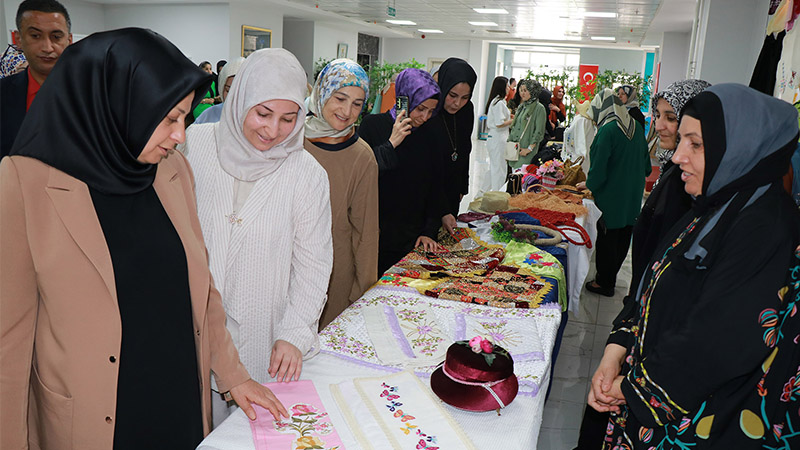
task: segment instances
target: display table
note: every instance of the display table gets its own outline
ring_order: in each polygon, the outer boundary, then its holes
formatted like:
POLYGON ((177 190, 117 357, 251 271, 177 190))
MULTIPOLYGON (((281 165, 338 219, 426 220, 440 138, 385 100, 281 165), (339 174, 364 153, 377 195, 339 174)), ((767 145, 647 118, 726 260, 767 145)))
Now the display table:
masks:
MULTIPOLYGON (((551 353, 561 319, 561 310, 557 303, 544 304, 535 309, 497 308, 426 297, 409 288, 374 287, 352 305, 320 333, 322 352, 304 363, 301 379, 312 380, 346 449, 363 449, 348 427, 331 394, 331 385, 361 377, 374 377, 383 374, 392 374, 404 369, 403 365, 386 365, 381 362, 369 337, 366 311, 371 308, 424 307, 431 311, 440 332, 445 337, 440 344, 444 349, 454 341, 473 334, 478 327, 489 327, 505 340, 505 346, 520 350, 511 354, 515 356, 515 371, 520 383, 520 392, 514 401, 501 411, 500 417, 494 412, 475 413, 457 409, 441 403, 460 425, 477 448, 536 448, 544 405, 544 392, 550 377, 551 353)), ((249 421, 242 411, 238 410, 209 435, 198 448, 205 450, 223 450, 254 449, 249 421)), ((427 385, 435 366, 424 365, 410 368, 427 385)), ((386 448, 377 442, 374 448, 378 450, 386 448)))

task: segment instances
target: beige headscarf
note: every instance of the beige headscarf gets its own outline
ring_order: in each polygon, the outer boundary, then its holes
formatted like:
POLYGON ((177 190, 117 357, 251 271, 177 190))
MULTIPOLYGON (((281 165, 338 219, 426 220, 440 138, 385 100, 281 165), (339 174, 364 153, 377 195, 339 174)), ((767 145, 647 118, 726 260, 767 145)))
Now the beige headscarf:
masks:
POLYGON ((255 181, 275 171, 291 152, 303 150, 303 130, 306 111, 304 104, 306 89, 305 72, 293 54, 282 48, 257 50, 247 58, 235 78, 224 106, 218 127, 217 140, 218 157, 223 170, 235 178, 244 181, 255 181), (243 134, 243 124, 246 116, 250 109, 259 104, 271 100, 289 100, 299 105, 298 117, 294 128, 284 141, 263 152, 253 147, 243 134))
POLYGON ((613 120, 629 140, 633 138, 635 131, 635 122, 621 102, 620 98, 609 88, 604 88, 597 94, 591 103, 590 113, 594 122, 596 123, 598 130, 604 125, 613 120))

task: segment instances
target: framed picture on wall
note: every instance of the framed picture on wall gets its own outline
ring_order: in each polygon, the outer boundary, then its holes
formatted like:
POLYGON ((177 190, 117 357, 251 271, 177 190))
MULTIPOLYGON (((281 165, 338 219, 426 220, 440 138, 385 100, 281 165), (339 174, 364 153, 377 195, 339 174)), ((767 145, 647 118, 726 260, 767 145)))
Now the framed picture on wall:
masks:
POLYGON ((348 44, 346 43, 339 43, 337 46, 337 58, 339 59, 343 58, 347 58, 348 50, 348 44))
POLYGON ((246 57, 257 50, 271 47, 271 30, 252 26, 242 25, 242 45, 241 56, 246 57))

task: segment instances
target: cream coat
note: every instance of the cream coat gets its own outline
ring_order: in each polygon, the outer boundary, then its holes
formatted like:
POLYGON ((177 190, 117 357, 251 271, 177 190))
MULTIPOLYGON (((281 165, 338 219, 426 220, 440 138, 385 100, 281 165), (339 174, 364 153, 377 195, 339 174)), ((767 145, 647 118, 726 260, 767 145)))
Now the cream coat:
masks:
MULTIPOLYGON (((21 156, 3 158, 0 164, 0 449, 109 449, 113 447, 118 369, 121 341, 121 327, 111 257, 86 184, 37 160, 21 156)), ((219 295, 212 282, 194 200, 192 175, 184 156, 176 153, 159 164, 154 187, 184 246, 187 261, 205 432, 210 428, 210 400, 209 379, 212 368, 223 391, 250 379, 224 326, 225 315, 219 295)), ((172 405, 168 399, 151 399, 161 407, 173 408, 178 415, 182 405, 172 405)))

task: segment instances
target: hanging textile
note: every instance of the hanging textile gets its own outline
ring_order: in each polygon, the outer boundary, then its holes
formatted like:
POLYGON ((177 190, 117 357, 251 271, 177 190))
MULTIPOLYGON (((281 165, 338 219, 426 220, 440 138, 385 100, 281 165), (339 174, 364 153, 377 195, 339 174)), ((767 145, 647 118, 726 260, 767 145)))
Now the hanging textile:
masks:
POLYGON ((772 95, 774 91, 776 82, 776 75, 779 61, 781 57, 783 42, 786 32, 782 31, 776 35, 772 34, 765 37, 763 46, 756 63, 749 85, 750 87, 768 95, 772 95))

